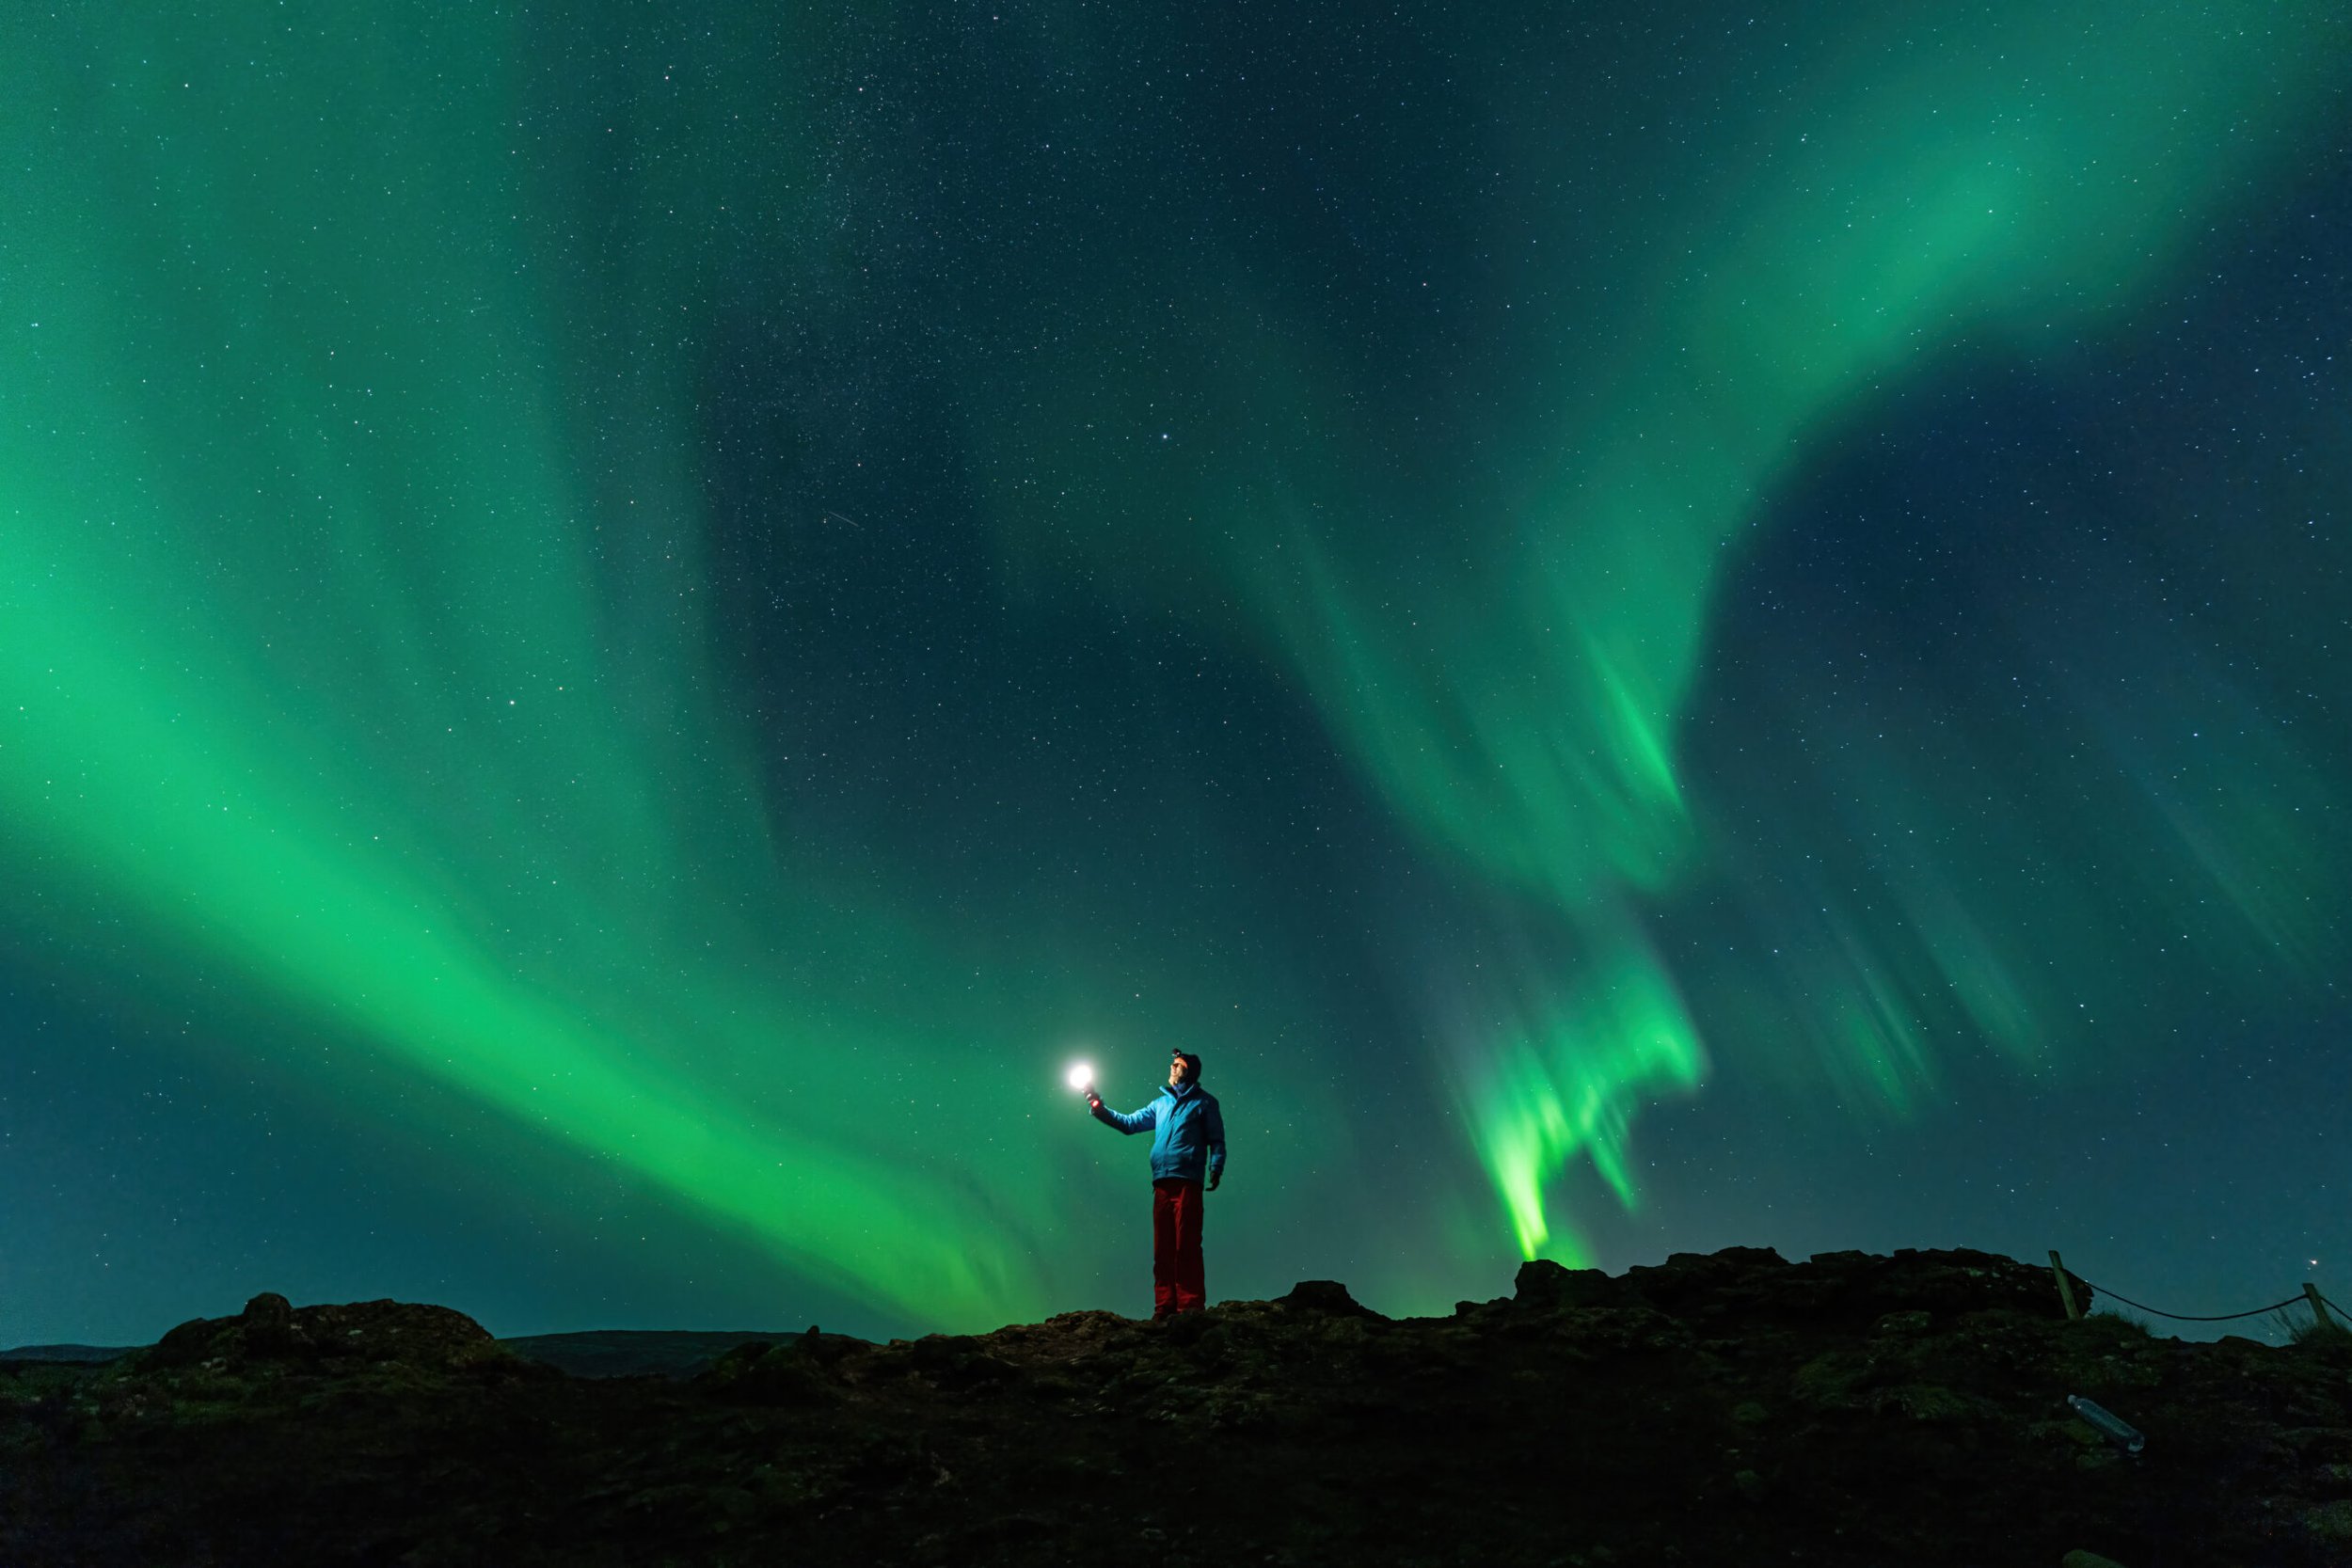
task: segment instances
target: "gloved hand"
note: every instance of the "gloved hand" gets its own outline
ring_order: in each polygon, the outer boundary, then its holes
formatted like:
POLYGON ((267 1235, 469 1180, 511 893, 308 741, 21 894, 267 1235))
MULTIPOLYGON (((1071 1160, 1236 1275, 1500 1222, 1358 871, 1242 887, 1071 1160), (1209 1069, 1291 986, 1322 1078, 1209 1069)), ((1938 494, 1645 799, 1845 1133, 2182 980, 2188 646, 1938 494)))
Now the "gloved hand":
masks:
POLYGON ((1222 1176, 1221 1171, 1209 1176, 1206 1182, 1206 1191, 1215 1192, 1221 1181, 1222 1176))
POLYGON ((1099 1111, 1104 1103, 1099 1095, 1089 1090, 1087 1095, 1087 1101, 1090 1111, 1099 1111))

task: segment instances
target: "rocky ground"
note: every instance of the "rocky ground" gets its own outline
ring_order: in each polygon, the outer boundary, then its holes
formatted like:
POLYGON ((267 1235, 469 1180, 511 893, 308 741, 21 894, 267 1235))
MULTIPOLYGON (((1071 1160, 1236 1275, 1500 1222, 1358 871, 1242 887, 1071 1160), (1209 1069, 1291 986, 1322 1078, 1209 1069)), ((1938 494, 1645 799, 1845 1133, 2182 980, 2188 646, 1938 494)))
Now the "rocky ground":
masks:
POLYGON ((1272 1302, 1230 1302, 1164 1327, 1089 1311, 980 1335, 873 1344, 822 1333, 734 1350, 692 1378, 578 1378, 509 1351, 456 1311, 390 1303, 302 1307, 263 1295, 238 1317, 184 1323, 153 1348, 104 1366, 0 1366, 0 1564, 1723 1564, 2352 1565, 2352 1346, 2162 1340, 2116 1317, 2064 1322, 2048 1271, 1977 1252, 1822 1255, 1802 1264, 1739 1248, 1613 1276, 1526 1264, 1511 1298, 1461 1305, 1452 1318, 1386 1321, 1323 1282, 1272 1302), (2133 1456, 2079 1418, 2067 1396, 2092 1399, 2145 1434, 2133 1456))

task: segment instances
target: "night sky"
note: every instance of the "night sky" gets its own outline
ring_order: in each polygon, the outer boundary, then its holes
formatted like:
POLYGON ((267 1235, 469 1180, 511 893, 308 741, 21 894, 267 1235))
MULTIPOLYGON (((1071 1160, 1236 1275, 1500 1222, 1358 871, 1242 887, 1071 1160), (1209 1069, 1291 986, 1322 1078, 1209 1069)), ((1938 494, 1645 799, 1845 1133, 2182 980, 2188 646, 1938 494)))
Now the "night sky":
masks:
POLYGON ((2174 1312, 2220 1313, 2352 1282, 2352 19, 2334 0, 1716 6, 1040 3, 162 5, 73 1, 8 21, 0 187, 0 1342, 139 1342, 254 1293, 445 1302, 506 1335, 602 1326, 961 1329, 1149 1300, 1146 1149, 1090 1122, 1061 1075, 1085 1056, 1120 1109, 1145 1102, 1175 1047, 1201 1053, 1232 1142, 1207 1230, 1213 1297, 1335 1276, 1390 1313, 1502 1294, 1522 1255, 1618 1269, 1681 1250, 1969 1245, 2042 1258, 2174 1312))

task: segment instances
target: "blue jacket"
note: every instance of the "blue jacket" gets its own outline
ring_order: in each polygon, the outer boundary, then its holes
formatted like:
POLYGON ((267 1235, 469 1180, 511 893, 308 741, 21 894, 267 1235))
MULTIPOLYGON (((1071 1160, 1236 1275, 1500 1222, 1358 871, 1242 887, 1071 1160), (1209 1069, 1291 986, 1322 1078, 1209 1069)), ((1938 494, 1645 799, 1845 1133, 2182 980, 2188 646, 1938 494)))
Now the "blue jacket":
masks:
POLYGON ((1152 1102, 1135 1112, 1121 1115, 1098 1102, 1093 1114, 1107 1125, 1128 1134, 1154 1130, 1150 1166, 1154 1180, 1176 1179, 1198 1181, 1220 1177, 1226 1159, 1225 1135, 1218 1101, 1193 1083, 1163 1091, 1152 1102))

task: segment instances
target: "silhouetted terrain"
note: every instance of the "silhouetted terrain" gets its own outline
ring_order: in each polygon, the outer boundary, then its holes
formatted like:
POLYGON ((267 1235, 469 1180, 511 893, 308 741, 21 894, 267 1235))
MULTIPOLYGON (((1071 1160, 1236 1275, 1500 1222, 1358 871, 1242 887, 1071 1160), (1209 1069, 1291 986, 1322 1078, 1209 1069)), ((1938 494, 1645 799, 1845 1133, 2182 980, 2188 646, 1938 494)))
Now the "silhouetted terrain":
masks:
MULTIPOLYGON (((0 1366, 0 1563, 705 1564, 1358 1563, 1600 1565, 1657 1563, 2087 1564, 2092 1552, 2132 1567, 2352 1563, 2352 1349, 2321 1339, 2292 1347, 2159 1340, 2121 1319, 2062 1320, 2048 1272, 1981 1253, 1829 1254, 1794 1265, 1769 1252, 1737 1249, 1612 1276, 1526 1264, 1511 1298, 1461 1306, 1452 1319, 1383 1320, 1326 1281, 1157 1326, 1093 1311, 978 1335, 877 1344, 816 1333, 735 1348, 692 1378, 582 1378, 516 1354, 453 1310, 385 1302, 300 1308, 263 1295, 237 1318, 191 1322, 136 1355, 98 1367, 23 1362, 0 1366), (2095 1400, 2146 1435, 2133 1457, 2069 1408, 2069 1394, 2095 1400)), ((640 1336, 548 1336, 576 1370, 615 1365, 640 1336)), ((706 1348, 676 1335, 660 1354, 678 1365, 706 1348)))

